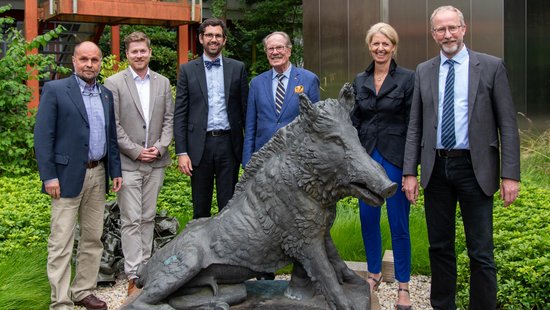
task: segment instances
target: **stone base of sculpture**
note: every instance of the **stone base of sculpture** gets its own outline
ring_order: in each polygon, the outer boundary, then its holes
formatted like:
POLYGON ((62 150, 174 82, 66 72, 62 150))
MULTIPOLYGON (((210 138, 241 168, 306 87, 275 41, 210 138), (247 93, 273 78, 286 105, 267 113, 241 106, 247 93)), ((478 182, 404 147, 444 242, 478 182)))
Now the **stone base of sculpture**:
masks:
MULTIPOLYGON (((313 310, 321 310, 330 309, 322 294, 317 294, 311 297, 306 297, 301 300, 294 300, 285 296, 284 293, 288 286, 288 281, 282 280, 275 280, 273 281, 247 281, 243 284, 227 285, 219 285, 218 295, 214 298, 212 291, 209 287, 205 287, 194 290, 172 295, 169 304, 174 308, 179 310, 188 309, 230 309, 240 310, 249 309, 274 310, 296 309, 313 310)), ((349 300, 353 303, 355 309, 370 309, 369 289, 367 285, 360 285, 344 284, 344 291, 349 300)))

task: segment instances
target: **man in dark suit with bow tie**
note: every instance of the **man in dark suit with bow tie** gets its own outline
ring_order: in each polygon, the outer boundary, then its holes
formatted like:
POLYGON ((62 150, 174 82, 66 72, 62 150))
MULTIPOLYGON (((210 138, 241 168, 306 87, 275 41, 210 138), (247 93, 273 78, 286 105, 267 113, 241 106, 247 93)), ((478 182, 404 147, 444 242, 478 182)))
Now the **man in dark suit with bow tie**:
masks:
POLYGON ((210 217, 214 182, 216 182, 217 201, 220 212, 232 196, 237 179, 242 156, 244 123, 248 90, 248 86, 245 67, 242 62, 222 56, 221 53, 227 38, 227 28, 222 20, 211 18, 204 21, 199 28, 199 39, 205 51, 202 56, 186 64, 181 65, 177 85, 176 104, 174 116, 174 133, 176 152, 178 156, 178 170, 191 177, 192 196, 194 211, 193 218, 210 217))

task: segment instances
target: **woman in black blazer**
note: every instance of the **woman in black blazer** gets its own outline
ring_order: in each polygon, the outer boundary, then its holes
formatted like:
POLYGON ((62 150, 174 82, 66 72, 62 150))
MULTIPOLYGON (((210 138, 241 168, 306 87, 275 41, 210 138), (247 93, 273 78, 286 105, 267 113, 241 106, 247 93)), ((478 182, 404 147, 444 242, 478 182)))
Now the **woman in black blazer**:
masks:
MULTIPOLYGON (((356 101, 351 117, 354 125, 357 129, 361 143, 371 157, 382 165, 391 180, 399 185, 396 194, 386 200, 387 209, 392 239, 392 245, 395 262, 395 276, 399 283, 397 309, 411 309, 408 283, 410 279, 411 251, 409 229, 409 217, 410 205, 401 189, 402 171, 405 141, 414 86, 414 72, 398 66, 394 59, 398 44, 398 36, 394 28, 385 23, 377 23, 367 31, 366 42, 373 61, 365 71, 358 74, 354 81, 356 101)), ((360 216, 369 272, 368 281, 372 290, 376 290, 382 281, 381 264, 382 246, 380 228, 381 206, 371 206, 360 200, 360 216)))

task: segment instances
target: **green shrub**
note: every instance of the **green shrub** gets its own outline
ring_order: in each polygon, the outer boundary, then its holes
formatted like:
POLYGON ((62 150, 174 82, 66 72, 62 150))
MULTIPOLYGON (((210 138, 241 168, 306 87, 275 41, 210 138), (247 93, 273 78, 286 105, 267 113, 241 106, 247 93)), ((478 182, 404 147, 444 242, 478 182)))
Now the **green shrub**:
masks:
MULTIPOLYGON (((494 226, 495 259, 497 267, 498 289, 498 304, 501 309, 550 309, 550 241, 550 191, 533 186, 529 183, 524 182, 518 199, 509 208, 504 208, 498 194, 495 195, 494 226)), ((459 219, 457 223, 458 283, 458 297, 457 302, 460 307, 467 308, 469 292, 469 261, 466 250, 462 223, 459 219)))
MULTIPOLYGON (((35 110, 29 110, 27 106, 31 99, 32 94, 30 88, 24 83, 29 80, 44 78, 50 75, 50 69, 54 71, 67 72, 62 68, 58 68, 55 64, 54 56, 28 53, 32 50, 44 45, 63 31, 63 27, 59 26, 55 29, 28 42, 24 38, 21 31, 13 26, 14 20, 8 17, 1 17, 0 22, 0 28, 7 28, 4 40, 9 43, 6 53, 0 57, 0 154, 0 175, 5 174, 19 175, 30 173, 36 169, 36 163, 34 159, 33 144, 33 134, 35 110)), ((0 6, 0 13, 6 12, 11 6, 0 6)))
POLYGON ((46 243, 49 234, 50 212, 50 198, 40 192, 41 184, 36 173, 28 176, 12 177, 0 176, 0 258, 13 251, 23 249, 35 245, 42 245, 46 243))

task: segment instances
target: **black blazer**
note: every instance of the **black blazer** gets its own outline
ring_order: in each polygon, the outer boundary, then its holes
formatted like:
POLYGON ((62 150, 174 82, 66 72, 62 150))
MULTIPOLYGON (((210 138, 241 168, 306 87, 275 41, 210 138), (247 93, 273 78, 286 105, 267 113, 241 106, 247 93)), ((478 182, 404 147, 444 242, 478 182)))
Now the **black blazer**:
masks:
MULTIPOLYGON (((177 85, 174 119, 174 134, 176 154, 187 153, 191 159, 192 165, 198 166, 203 154, 206 138, 208 111, 208 93, 203 58, 199 57, 191 62, 181 65, 177 85)), ((231 137, 233 149, 235 156, 240 164, 242 158, 244 125, 248 92, 248 83, 244 63, 227 57, 222 57, 223 65, 225 100, 231 131, 231 137)))
POLYGON ((403 168, 404 149, 414 86, 414 72, 398 66, 392 58, 388 74, 382 85, 378 94, 376 94, 374 83, 374 62, 363 72, 358 74, 353 83, 356 99, 355 106, 351 113, 351 118, 354 126, 358 130, 359 138, 363 146, 370 155, 376 147, 384 158, 394 165, 403 168))

